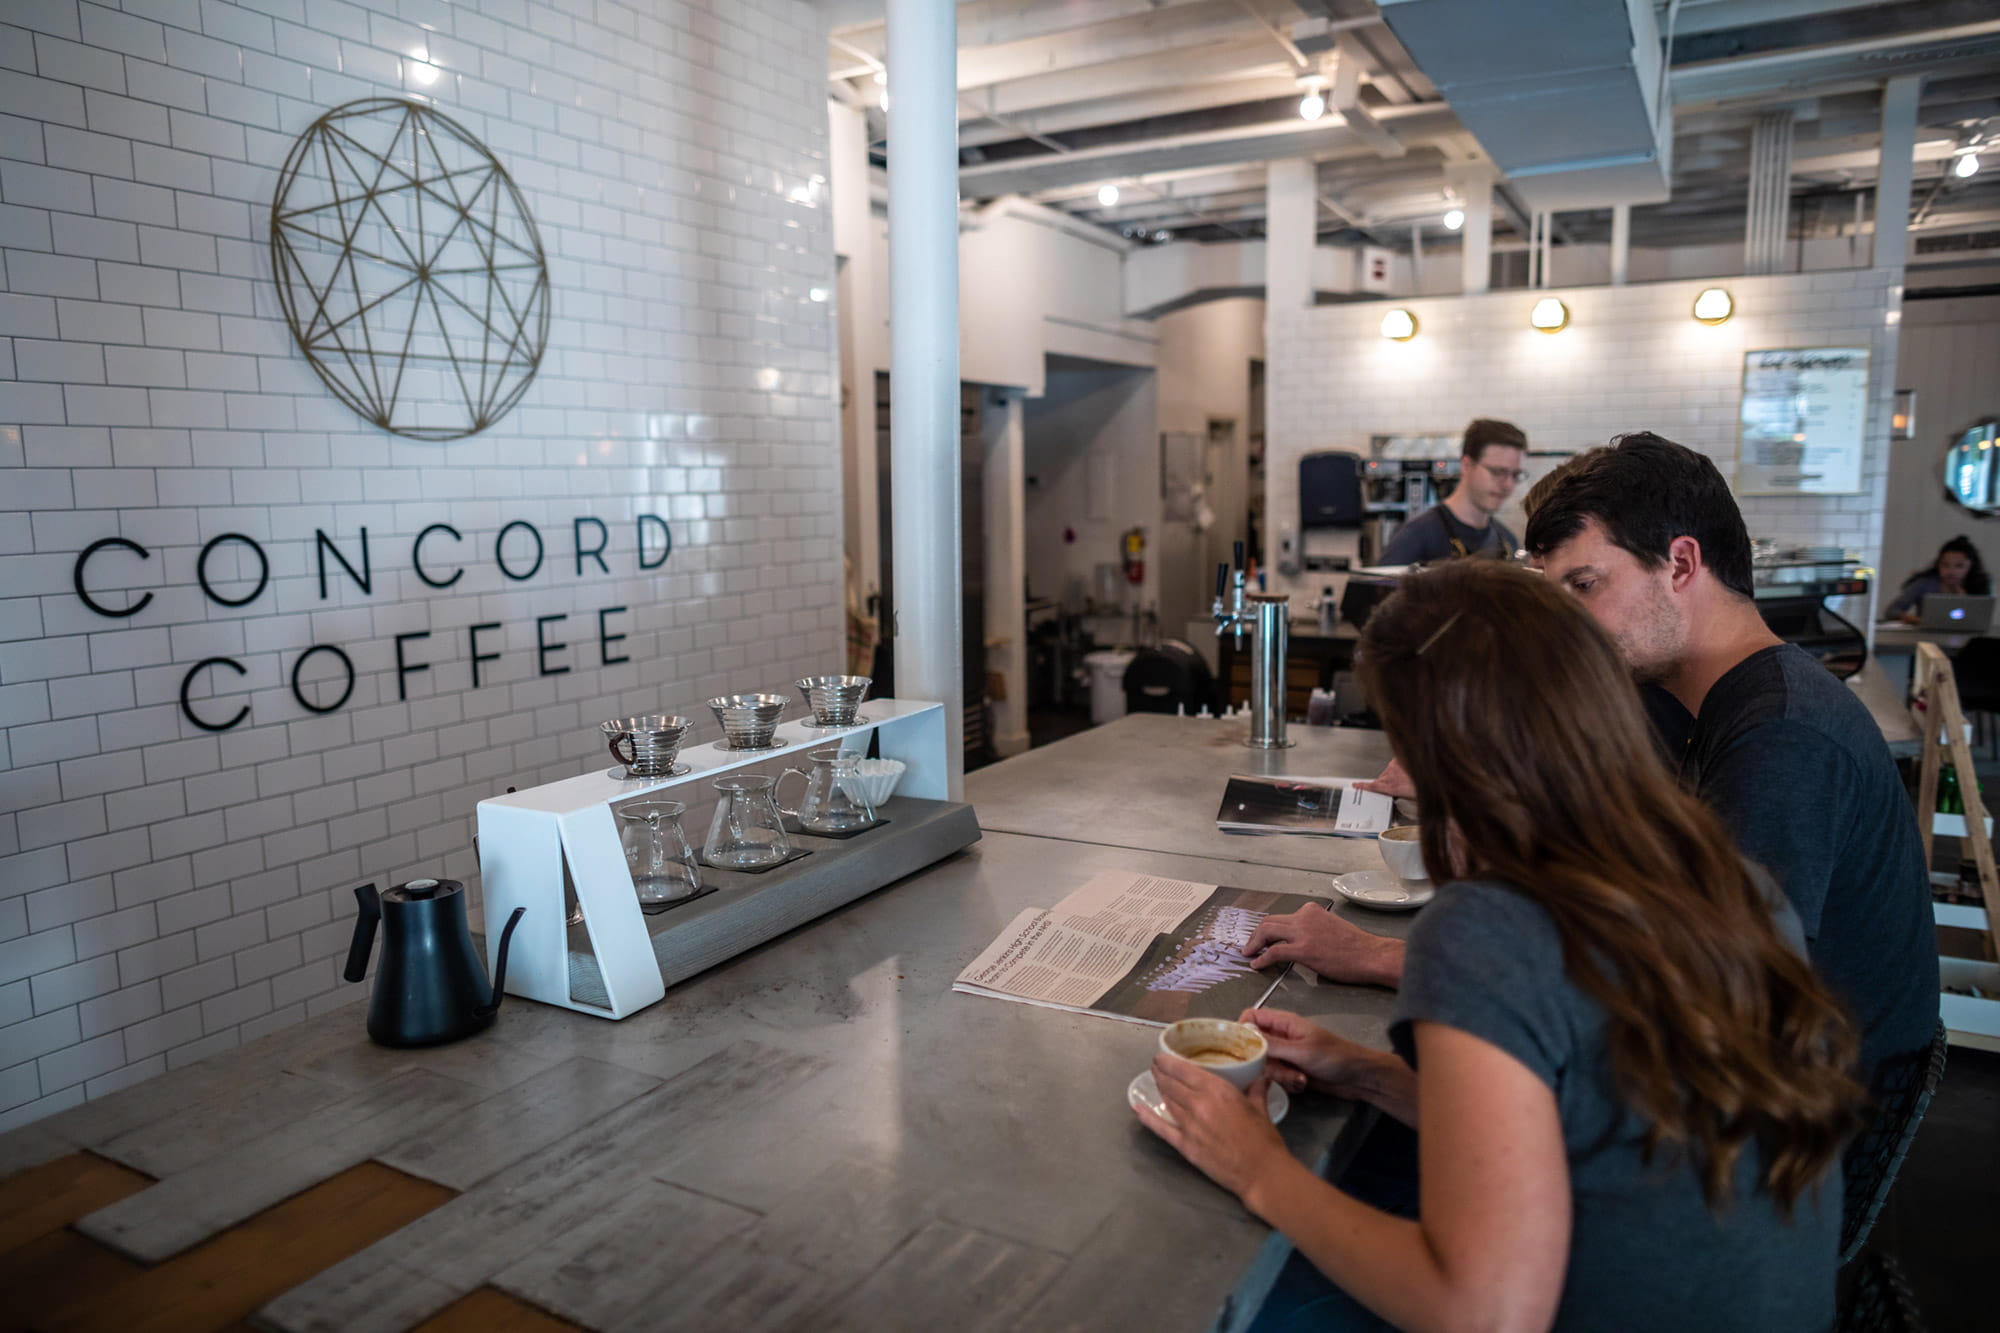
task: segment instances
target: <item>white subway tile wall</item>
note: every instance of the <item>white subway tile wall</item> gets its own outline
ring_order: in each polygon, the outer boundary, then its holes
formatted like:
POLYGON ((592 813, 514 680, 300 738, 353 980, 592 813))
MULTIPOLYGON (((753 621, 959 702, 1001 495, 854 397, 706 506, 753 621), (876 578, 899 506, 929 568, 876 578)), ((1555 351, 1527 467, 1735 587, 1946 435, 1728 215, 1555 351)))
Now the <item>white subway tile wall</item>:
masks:
POLYGON ((599 718, 660 708, 702 717, 704 698, 842 668, 839 472, 830 309, 807 294, 831 281, 823 17, 805 0, 369 0, 33 1, 0 9, 0 903, 0 1130, 361 997, 337 978, 358 883, 440 874, 476 882, 472 811, 478 798, 602 765, 599 718), (548 347, 533 385, 508 417, 471 438, 432 444, 381 433, 333 398, 300 355, 281 315, 265 240, 278 172, 297 136, 335 104, 377 95, 426 98, 481 140, 513 175, 542 234, 553 293, 548 347), (80 552, 112 537, 86 567, 88 592, 111 609, 152 600, 125 619, 93 613, 71 585, 80 552), (200 716, 237 725, 209 733, 182 716, 183 689, 200 716))
POLYGON ((1367 451, 1371 434, 1458 434, 1472 417, 1498 417, 1521 425, 1537 450, 1577 451, 1624 431, 1651 430, 1712 456, 1726 477, 1734 476, 1744 352, 1751 349, 1833 346, 1869 348, 1870 378, 1862 495, 1832 497, 1743 497, 1741 503, 1751 535, 1787 543, 1837 545, 1858 551, 1871 565, 1879 558, 1901 302, 1901 271, 1855 270, 1541 291, 1515 291, 1401 302, 1417 316, 1421 333, 1405 344, 1380 337, 1381 302, 1268 312, 1268 508, 1272 525, 1297 522, 1297 458, 1316 449, 1367 451), (1696 294, 1718 282, 1734 296, 1735 315, 1719 326, 1700 325, 1690 315, 1696 294), (1543 295, 1556 295, 1570 307, 1570 325, 1551 335, 1529 327, 1528 310, 1543 295))

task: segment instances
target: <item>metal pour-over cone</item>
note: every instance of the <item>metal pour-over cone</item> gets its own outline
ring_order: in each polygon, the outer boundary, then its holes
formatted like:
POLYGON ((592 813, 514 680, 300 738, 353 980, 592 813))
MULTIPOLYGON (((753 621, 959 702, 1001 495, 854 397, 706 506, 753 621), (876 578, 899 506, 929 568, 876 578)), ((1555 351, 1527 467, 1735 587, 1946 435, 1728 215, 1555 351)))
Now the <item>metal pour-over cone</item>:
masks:
POLYGON ((723 729, 728 748, 737 750, 770 748, 780 719, 788 701, 784 695, 753 693, 722 696, 708 701, 723 729))

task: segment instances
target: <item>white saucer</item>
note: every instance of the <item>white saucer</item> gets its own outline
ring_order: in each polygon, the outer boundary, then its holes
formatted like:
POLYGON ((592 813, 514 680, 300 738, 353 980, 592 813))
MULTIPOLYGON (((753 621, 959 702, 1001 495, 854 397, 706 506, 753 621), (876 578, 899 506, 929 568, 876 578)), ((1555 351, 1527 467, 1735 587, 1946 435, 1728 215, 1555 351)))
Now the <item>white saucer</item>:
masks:
POLYGON ((1331 881, 1334 889, 1349 900, 1360 906, 1381 911, 1401 911, 1412 910, 1431 901, 1436 890, 1430 881, 1405 882, 1388 870, 1366 870, 1334 876, 1331 881))
MULTIPOLYGON (((1137 1075, 1128 1086, 1127 1095, 1128 1105, 1135 1107, 1144 1105, 1173 1124, 1173 1118, 1161 1095, 1153 1071, 1149 1068, 1137 1075)), ((1283 1087, 1274 1082, 1269 1085, 1267 1111, 1273 1124, 1281 1123, 1289 1111, 1289 1095, 1283 1087)))

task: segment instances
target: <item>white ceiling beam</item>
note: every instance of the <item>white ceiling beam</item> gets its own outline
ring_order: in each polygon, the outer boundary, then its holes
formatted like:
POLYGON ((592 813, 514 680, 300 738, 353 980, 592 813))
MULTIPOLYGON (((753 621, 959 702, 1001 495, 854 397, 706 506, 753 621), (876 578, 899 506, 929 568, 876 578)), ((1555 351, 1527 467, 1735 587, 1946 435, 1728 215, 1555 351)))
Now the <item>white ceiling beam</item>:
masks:
POLYGON ((1674 27, 1676 36, 1723 30, 1870 6, 1877 0, 1682 0, 1674 27))
POLYGON ((965 95, 962 106, 980 106, 1004 117, 1085 100, 1155 92, 1173 85, 1237 80, 1250 70, 1269 70, 1273 50, 1265 37, 1166 52, 1158 55, 1097 66, 1086 72, 1064 72, 1017 79, 1001 85, 982 87, 965 95))
MULTIPOLYGON (((1269 68, 1280 72, 1251 73, 1251 77, 1206 83, 1164 86, 1152 92, 1112 98, 1092 98, 1010 116, 1012 125, 1038 133, 1059 135, 1065 131, 1281 98, 1298 92, 1295 78, 1276 64, 1269 68)), ((1021 138, 1019 130, 980 118, 962 106, 961 148, 1021 138)))
POLYGON ((1908 32, 1861 40, 1709 61, 1675 67, 1670 74, 1674 107, 1736 103, 1747 105, 1799 96, 1809 91, 1823 95, 1850 88, 1877 87, 1885 76, 1920 73, 1937 78, 1960 73, 1990 73, 2000 54, 2000 18, 1939 29, 1908 32))
POLYGON ((1330 113, 1315 123, 1292 118, 1263 124, 1031 158, 969 165, 960 169, 960 190, 967 198, 1030 193, 1065 185, 1143 176, 1153 171, 1269 160, 1273 158, 1307 156, 1355 148, 1358 142, 1337 115, 1330 113))
POLYGON ((1262 31, 1234 0, 1205 0, 1201 3, 1170 8, 1064 33, 984 47, 962 43, 958 59, 958 87, 964 91, 1042 75, 1089 69, 1097 66, 1151 57, 1219 42, 1239 41, 1262 31))
MULTIPOLYGON (((1204 2, 1200 0, 1062 0, 1054 5, 1043 0, 972 0, 958 4, 956 18, 960 47, 997 45, 1090 27, 1099 24, 1204 2)), ((884 48, 886 27, 879 14, 870 21, 835 27, 832 34, 880 54, 884 48)))
MULTIPOLYGON (((1235 189, 1263 188, 1267 173, 1262 162, 1239 166, 1190 168, 1177 171, 1157 172, 1110 181, 1122 190, 1139 190, 1186 196, 1235 189)), ((1027 196, 1039 202, 1053 203, 1094 197, 1103 181, 1093 181, 1039 191, 1027 196)))

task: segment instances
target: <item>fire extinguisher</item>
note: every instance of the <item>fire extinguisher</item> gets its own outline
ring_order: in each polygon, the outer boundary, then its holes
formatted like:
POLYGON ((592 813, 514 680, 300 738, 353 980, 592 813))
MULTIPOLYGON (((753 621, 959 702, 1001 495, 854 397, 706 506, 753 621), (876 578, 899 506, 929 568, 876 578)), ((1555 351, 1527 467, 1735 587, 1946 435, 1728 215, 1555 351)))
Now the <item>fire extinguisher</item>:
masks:
POLYGON ((1132 528, 1124 534, 1122 540, 1123 568, 1128 582, 1135 585, 1143 583, 1144 577, 1144 558, 1145 540, 1142 528, 1132 528))

